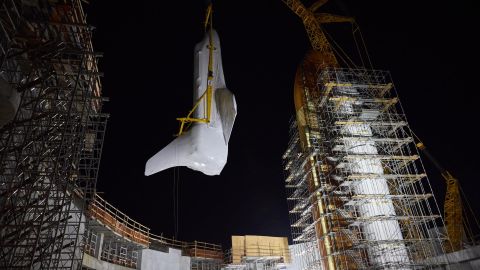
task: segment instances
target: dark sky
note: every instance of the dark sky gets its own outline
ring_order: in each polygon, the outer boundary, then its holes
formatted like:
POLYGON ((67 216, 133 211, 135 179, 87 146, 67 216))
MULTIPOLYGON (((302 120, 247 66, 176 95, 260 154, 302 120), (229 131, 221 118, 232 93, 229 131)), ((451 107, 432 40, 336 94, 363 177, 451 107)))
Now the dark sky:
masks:
MULTIPOLYGON (((219 0, 215 3, 214 25, 220 35, 226 83, 237 97, 238 114, 230 142, 228 162, 220 176, 210 177, 185 168, 180 169, 179 239, 221 243, 227 248, 231 234, 249 234, 289 236, 289 226, 281 157, 287 145, 289 120, 294 113, 293 98, 293 80, 296 68, 309 46, 302 22, 280 1, 261 1, 219 0)), ((173 236, 173 168, 148 177, 143 176, 145 161, 170 142, 179 127, 175 118, 185 115, 190 110, 193 82, 193 47, 203 36, 202 21, 205 6, 204 1, 95 1, 87 6, 88 22, 95 26, 94 47, 105 55, 100 61, 100 68, 104 73, 103 94, 111 99, 103 109, 112 116, 109 121, 97 188, 108 201, 158 234, 173 236)), ((435 156, 458 177, 476 211, 480 214, 480 203, 476 195, 480 187, 477 171, 480 150, 478 139, 478 80, 479 46, 476 20, 478 13, 472 1, 451 1, 442 4, 438 1, 403 1, 346 0, 330 2, 326 10, 354 16, 361 28, 375 68, 390 70, 412 128, 424 141, 435 156)), ((424 159, 438 200, 444 201, 444 181, 430 164, 424 159)))

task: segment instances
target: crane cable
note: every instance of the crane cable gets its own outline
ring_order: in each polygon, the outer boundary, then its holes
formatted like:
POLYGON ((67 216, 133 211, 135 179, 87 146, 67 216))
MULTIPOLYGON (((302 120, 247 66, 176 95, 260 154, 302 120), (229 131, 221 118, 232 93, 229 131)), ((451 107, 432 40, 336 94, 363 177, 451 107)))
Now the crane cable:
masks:
MULTIPOLYGON (((360 61, 363 68, 367 68, 366 64, 369 64, 370 69, 372 67, 372 63, 360 28, 355 22, 351 23, 352 27, 352 35, 355 45, 356 50, 359 55, 360 61), (357 31, 359 36, 362 44, 363 49, 362 51, 361 47, 358 42, 355 34, 357 31), (366 57, 366 61, 364 60, 362 54, 363 50, 366 57)), ((323 30, 325 34, 334 46, 331 46, 332 49, 336 54, 347 66, 351 68, 351 67, 358 68, 358 66, 348 55, 345 51, 328 32, 325 28, 323 30)))
POLYGON ((343 62, 350 68, 357 68, 357 66, 355 63, 342 48, 324 28, 323 31, 328 38, 335 46, 331 46, 332 49, 335 53, 336 51, 337 56, 340 57, 343 62))
POLYGON ((364 68, 372 68, 373 66, 372 62, 370 58, 366 44, 364 40, 362 32, 359 26, 355 21, 353 24, 352 22, 352 34, 357 50, 358 53, 361 60, 362 64, 364 68), (361 52, 360 46, 359 46, 355 33, 358 31, 361 42, 363 46, 363 50, 368 61, 369 66, 367 67, 364 62, 361 52))
MULTIPOLYGON (((204 93, 200 98, 199 101, 205 97, 206 97, 205 103, 206 111, 204 117, 207 123, 210 121, 211 111, 211 103, 213 87, 213 52, 214 48, 213 37, 213 7, 211 2, 207 7, 204 25, 204 30, 205 32, 209 31, 209 46, 208 44, 209 52, 208 68, 207 83, 207 87, 204 93)), ((180 170, 178 167, 174 167, 173 176, 173 208, 174 230, 174 235, 175 239, 178 239, 179 227, 179 199, 180 177, 180 170)), ((199 103, 198 101, 190 112, 187 118, 190 118, 190 116, 197 107, 199 103)), ((183 132, 183 126, 184 122, 183 121, 178 135, 181 135, 183 132)), ((189 122, 188 128, 192 122, 189 122)))
MULTIPOLYGON (((469 215, 472 217, 475 222, 475 224, 477 227, 477 229, 480 229, 480 223, 468 199, 465 194, 460 184, 459 187, 459 188, 464 201, 467 206, 469 211, 469 215)), ((476 245, 475 235, 474 235, 471 224, 470 223, 470 219, 468 218, 466 210, 464 209, 466 218, 463 220, 465 221, 468 232, 470 235, 471 240, 473 245, 476 245)))
MULTIPOLYGON (((480 229, 480 223, 472 208, 468 199, 461 186, 459 181, 456 179, 457 187, 461 194, 460 199, 463 206, 468 206, 468 211, 462 206, 462 218, 463 228, 467 236, 471 240, 474 245, 475 243, 475 236, 474 236, 470 220, 473 217, 474 222, 478 229, 480 229)), ((410 130, 412 134, 418 143, 416 143, 417 147, 421 149, 425 149, 425 146, 418 136, 411 130, 410 130)), ((444 172, 451 174, 447 170, 439 165, 436 160, 431 160, 440 172, 444 178, 444 172)))

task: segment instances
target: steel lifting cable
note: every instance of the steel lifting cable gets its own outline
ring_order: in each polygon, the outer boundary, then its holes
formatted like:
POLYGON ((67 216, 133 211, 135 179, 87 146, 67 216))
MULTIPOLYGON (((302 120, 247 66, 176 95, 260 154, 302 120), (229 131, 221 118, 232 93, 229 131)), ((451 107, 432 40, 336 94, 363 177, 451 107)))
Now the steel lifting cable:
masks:
MULTIPOLYGON (((212 3, 210 3, 207 8, 206 13, 206 18, 204 24, 205 32, 209 31, 209 55, 207 84, 207 88, 204 94, 202 95, 188 115, 186 119, 184 118, 177 119, 182 121, 182 122, 178 136, 182 135, 185 120, 193 120, 189 117, 200 103, 198 102, 206 96, 206 100, 204 100, 206 107, 204 118, 208 124, 210 120, 212 92, 213 70, 213 52, 214 48, 213 39, 213 10, 212 3)), ((175 238, 178 238, 179 226, 179 190, 180 182, 179 167, 174 167, 173 184, 173 208, 174 230, 174 234, 175 238)), ((187 125, 187 130, 193 122, 193 121, 189 121, 187 125)))
MULTIPOLYGON (((477 229, 480 229, 480 225, 479 221, 476 216, 474 211, 470 204, 468 199, 461 186, 459 184, 459 188, 462 196, 463 197, 462 200, 467 206, 471 216, 472 216, 476 226, 477 226, 477 229)), ((465 213, 464 218, 466 222, 467 222, 469 226, 467 228, 469 231, 471 235, 471 238, 474 244, 475 244, 476 240, 475 239, 475 235, 474 235, 470 225, 470 221, 466 212, 466 209, 464 209, 465 213)))
MULTIPOLYGON (((358 55, 359 53, 360 60, 362 64, 362 67, 366 68, 363 58, 361 50, 359 45, 358 44, 355 33, 358 29, 359 32, 359 28, 357 24, 352 23, 351 25, 352 27, 352 36, 354 40, 355 45, 358 55), (355 30, 354 27, 354 26, 356 26, 355 30)), ((361 36, 361 31, 360 34, 361 36)))
POLYGON ((333 42, 333 44, 331 44, 336 46, 331 46, 331 47, 348 67, 351 67, 350 65, 354 66, 352 67, 357 67, 356 66, 353 60, 350 58, 349 57, 341 47, 326 30, 325 28, 322 28, 323 31, 328 38, 329 41, 333 42), (345 59, 349 60, 350 62, 349 64, 345 59))
POLYGON ((355 67, 356 69, 357 65, 355 63, 342 48, 333 38, 324 28, 323 30, 324 32, 330 41, 332 41, 335 46, 331 46, 331 47, 344 62, 348 67, 355 67), (344 59, 346 58, 350 63, 349 63, 344 59), (338 51, 337 49, 338 47, 338 51))
POLYGON ((355 31, 358 31, 359 33, 360 38, 362 42, 363 48, 365 52, 366 58, 367 56, 368 64, 370 65, 369 68, 373 68, 373 66, 367 49, 363 36, 362 32, 359 26, 355 23, 356 28, 357 29, 353 30, 353 24, 352 27, 352 35, 354 36, 355 44, 356 42, 355 35, 355 31))

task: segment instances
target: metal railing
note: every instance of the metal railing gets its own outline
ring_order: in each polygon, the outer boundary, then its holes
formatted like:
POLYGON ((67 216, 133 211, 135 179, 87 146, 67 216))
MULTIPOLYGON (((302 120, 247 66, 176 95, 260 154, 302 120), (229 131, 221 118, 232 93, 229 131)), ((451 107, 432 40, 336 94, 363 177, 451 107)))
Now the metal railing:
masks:
POLYGON ((150 242, 149 237, 149 228, 132 219, 102 198, 97 194, 95 194, 95 198, 89 206, 88 209, 88 213, 91 217, 96 219, 104 225, 109 227, 113 231, 119 234, 124 237, 129 239, 143 246, 148 247, 150 242))
POLYGON ((221 245, 198 241, 187 242, 165 237, 162 235, 157 235, 150 233, 150 229, 129 217, 109 203, 97 194, 96 194, 94 199, 90 204, 88 208, 88 215, 108 227, 114 232, 147 248, 159 249, 166 248, 173 248, 181 250, 185 256, 200 258, 214 259, 223 260, 223 253, 221 245))
POLYGON ((178 249, 182 251, 183 255, 196 258, 203 258, 223 260, 223 253, 221 245, 218 245, 200 241, 186 242, 168 238, 154 234, 150 234, 150 242, 151 246, 161 246, 173 248, 178 249))

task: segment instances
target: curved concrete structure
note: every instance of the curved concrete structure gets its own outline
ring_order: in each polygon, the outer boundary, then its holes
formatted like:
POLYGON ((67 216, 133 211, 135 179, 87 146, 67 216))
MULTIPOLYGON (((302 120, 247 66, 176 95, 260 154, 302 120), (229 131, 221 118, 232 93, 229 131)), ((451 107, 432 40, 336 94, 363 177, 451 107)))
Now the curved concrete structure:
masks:
POLYGON ((150 233, 150 229, 132 219, 97 195, 89 205, 86 214, 90 221, 87 229, 82 229, 84 245, 83 267, 87 269, 110 270, 141 269, 148 270, 153 269, 157 270, 218 269, 223 262, 222 246, 198 241, 190 242, 179 241, 150 233))

